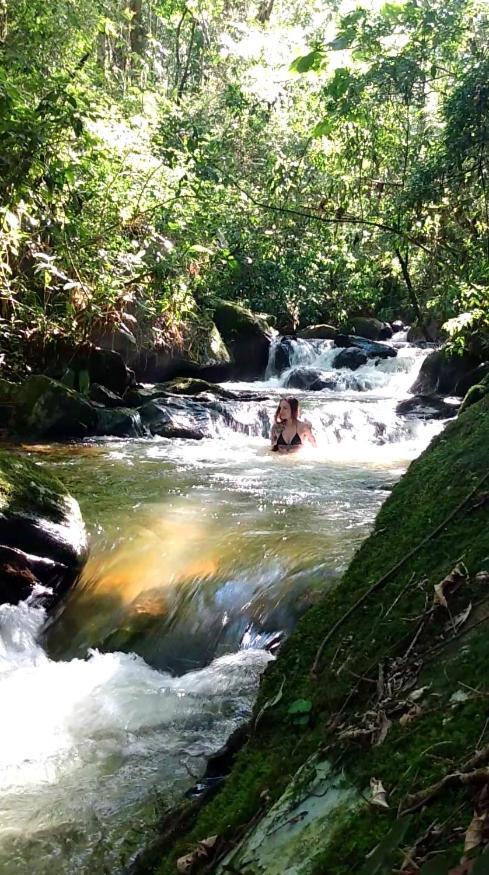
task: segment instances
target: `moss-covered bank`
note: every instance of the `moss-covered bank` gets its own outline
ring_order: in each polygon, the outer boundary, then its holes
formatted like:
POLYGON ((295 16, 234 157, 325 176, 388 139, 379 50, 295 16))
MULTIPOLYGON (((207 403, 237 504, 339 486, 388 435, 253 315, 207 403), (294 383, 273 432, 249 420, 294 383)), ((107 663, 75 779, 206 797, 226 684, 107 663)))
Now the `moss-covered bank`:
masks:
MULTIPOLYGON (((453 422, 410 467, 378 515, 374 531, 356 555, 338 587, 307 613, 264 678, 256 708, 257 724, 250 741, 241 752, 222 790, 201 812, 187 833, 170 842, 155 866, 160 875, 176 872, 176 858, 193 850, 199 840, 216 833, 237 847, 251 820, 255 824, 286 789, 297 770, 312 755, 328 758, 362 800, 358 806, 338 809, 330 830, 316 834, 314 848, 298 850, 297 873, 344 875, 361 870, 367 854, 383 839, 386 847, 383 872, 401 868, 402 855, 397 845, 414 848, 412 855, 420 860, 443 848, 453 862, 461 857, 464 832, 472 818, 475 789, 455 780, 450 791, 441 792, 407 816, 405 836, 396 832, 398 815, 413 805, 413 795, 459 768, 489 741, 487 729, 489 577, 479 572, 489 571, 489 400, 486 396, 453 422), (368 802, 370 778, 380 778, 388 794, 388 809, 368 802), (442 588, 448 607, 434 599, 434 588, 459 564, 459 569, 442 588), (318 662, 319 645, 329 635, 318 662)), ((241 868, 238 849, 232 871, 265 872, 255 858, 241 868)))

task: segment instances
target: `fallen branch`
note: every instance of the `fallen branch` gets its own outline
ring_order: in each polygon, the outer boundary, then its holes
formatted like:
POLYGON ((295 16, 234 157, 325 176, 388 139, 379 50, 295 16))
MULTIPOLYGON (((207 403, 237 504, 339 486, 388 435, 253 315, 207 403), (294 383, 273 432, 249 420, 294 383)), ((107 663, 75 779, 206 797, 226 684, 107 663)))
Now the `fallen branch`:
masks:
POLYGON ((489 745, 486 745, 482 750, 477 752, 472 758, 468 760, 458 772, 446 774, 443 778, 415 794, 409 795, 406 800, 408 807, 400 810, 400 815, 404 816, 417 810, 430 801, 444 789, 451 786, 488 783, 489 779, 489 767, 479 767, 489 759, 489 745))

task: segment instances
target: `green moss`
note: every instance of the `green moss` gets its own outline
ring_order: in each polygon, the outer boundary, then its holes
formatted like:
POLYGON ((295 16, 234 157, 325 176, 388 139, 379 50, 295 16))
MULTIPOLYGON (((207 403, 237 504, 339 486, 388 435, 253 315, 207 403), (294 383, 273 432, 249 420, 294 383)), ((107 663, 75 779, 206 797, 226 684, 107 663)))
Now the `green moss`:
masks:
POLYGON ((214 318, 215 324, 226 342, 235 340, 240 335, 261 335, 266 331, 268 327, 264 320, 249 310, 233 302, 221 300, 217 300, 215 305, 214 318))
POLYGON ((460 409, 459 414, 466 410, 466 409, 484 398, 489 392, 489 376, 486 376, 481 382, 472 386, 467 392, 462 402, 460 409))
POLYGON ((224 398, 236 398, 235 394, 224 389, 218 385, 210 383, 205 380, 197 378, 177 378, 161 385, 161 389, 167 392, 182 395, 195 395, 204 392, 209 392, 217 396, 224 398))
POLYGON ((20 514, 33 514, 46 517, 54 522, 62 522, 66 515, 66 501, 69 495, 62 483, 57 479, 29 460, 0 449, 0 512, 5 515, 20 514))
MULTIPOLYGON (((347 726, 374 703, 379 664, 406 653, 417 630, 420 616, 432 602, 433 588, 462 559, 472 578, 478 571, 489 568, 489 504, 485 499, 489 483, 482 484, 470 501, 456 510, 488 472, 489 400, 487 396, 452 423, 410 467, 380 511, 374 531, 355 556, 340 584, 304 616, 297 628, 263 678, 255 714, 283 688, 281 700, 265 710, 252 739, 242 751, 221 793, 203 810, 195 826, 162 861, 159 873, 175 872, 175 859, 208 834, 238 835, 263 804, 263 790, 272 801, 279 797, 295 771, 313 751, 324 748, 332 762, 342 767, 357 790, 364 793, 372 776, 381 778, 390 795, 391 809, 384 811, 367 805, 347 816, 347 823, 338 823, 335 838, 319 848, 315 873, 348 874, 362 866, 365 856, 392 827, 400 803, 409 794, 425 787, 472 755, 485 727, 484 699, 476 697, 458 703, 450 700, 457 690, 485 689, 489 649, 483 611, 486 584, 464 583, 449 602, 453 617, 470 602, 480 606, 473 611, 473 630, 469 633, 470 622, 461 629, 460 638, 445 644, 439 637, 449 614, 441 607, 424 627, 418 645, 424 648, 424 666, 416 684, 430 687, 421 704, 423 715, 402 727, 396 719, 380 747, 340 740, 330 721, 333 715, 342 714, 338 721, 347 726), (326 645, 316 677, 310 673, 321 640, 371 586, 393 568, 385 583, 342 623, 326 645), (310 699, 313 705, 311 725, 305 730, 292 724, 287 712, 291 703, 298 698, 310 699), (440 530, 425 542, 427 534, 440 530)), ((441 847, 450 830, 450 816, 458 803, 459 823, 467 825, 471 815, 471 799, 466 790, 451 793, 449 811, 446 797, 437 798, 426 810, 412 814, 406 845, 435 819, 448 820, 441 847)))

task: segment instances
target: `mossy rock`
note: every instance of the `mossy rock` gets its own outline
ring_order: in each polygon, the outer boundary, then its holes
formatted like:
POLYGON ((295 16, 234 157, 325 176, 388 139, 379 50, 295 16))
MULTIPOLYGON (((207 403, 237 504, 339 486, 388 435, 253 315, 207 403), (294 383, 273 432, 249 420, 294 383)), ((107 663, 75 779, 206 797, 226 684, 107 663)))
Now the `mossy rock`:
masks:
POLYGON ((201 393, 210 393, 215 396, 227 399, 236 399, 238 396, 234 393, 219 386, 219 385, 210 383, 206 380, 195 378, 177 378, 162 385, 162 388, 168 393, 188 396, 197 395, 201 393))
POLYGON ((267 367, 271 338, 271 333, 268 325, 263 319, 249 310, 233 302, 219 300, 215 302, 214 321, 228 348, 235 366, 235 376, 242 379, 256 379, 263 376, 267 367))
POLYGON ((87 547, 87 538, 78 503, 71 497, 61 482, 27 458, 0 450, 0 602, 15 602, 27 598, 36 584, 53 587, 56 596, 61 595, 72 581, 85 559, 87 547))
POLYGON ((441 395, 448 395, 455 394, 458 386, 461 382, 478 364, 472 355, 465 353, 461 355, 452 354, 448 348, 444 347, 433 351, 427 356, 422 364, 417 378, 409 391, 414 394, 427 394, 435 392, 441 395))
MULTIPOLYGON (((407 807, 406 797, 440 780, 449 771, 456 770, 473 755, 486 728, 486 711, 481 698, 488 694, 487 667, 489 656, 489 595, 486 575, 475 576, 489 570, 489 515, 488 488, 489 398, 488 394, 447 426, 400 480, 378 514, 372 534, 359 549, 339 585, 309 610, 264 676, 254 714, 254 730, 218 795, 203 809, 186 833, 161 850, 155 870, 162 875, 174 874, 176 858, 191 851, 206 836, 217 834, 237 843, 236 855, 225 862, 252 875, 262 873, 260 857, 280 833, 287 833, 298 843, 293 870, 305 875, 348 875, 363 868, 366 856, 378 845, 387 846, 396 829, 398 807, 407 807), (308 782, 299 782, 296 774, 309 757, 327 758, 357 796, 359 804, 350 808, 339 807, 330 813, 327 832, 316 831, 313 855, 307 832, 299 843, 299 819, 290 830, 282 820, 268 834, 261 850, 255 841, 264 815, 294 781, 297 785, 298 811, 309 810, 317 797, 308 797, 308 782), (401 692, 392 692, 386 735, 381 744, 374 744, 377 735, 341 735, 347 728, 368 725, 367 714, 379 715, 379 683, 385 700, 389 700, 384 679, 396 678, 401 692), (464 569, 460 585, 448 595, 450 611, 434 602, 434 588, 462 561, 464 569), (389 808, 382 809, 366 802, 371 777, 380 779, 387 791, 389 808), (297 701, 310 703, 307 724, 298 726, 290 716, 297 701), (420 710, 407 722, 399 720, 415 702, 414 688, 422 690, 416 699, 420 710), (249 837, 244 844, 244 859, 240 859, 240 838, 246 831, 249 837)), ((463 853, 463 834, 473 816, 473 798, 461 785, 450 792, 436 794, 409 817, 402 845, 411 848, 434 821, 445 826, 429 836, 429 854, 450 848, 452 866, 463 853)), ((401 868, 400 838, 390 849, 389 871, 401 868)))
POLYGON ((214 321, 217 327, 225 341, 235 341, 240 335, 247 334, 260 336, 267 333, 269 328, 265 320, 245 307, 230 301, 219 300, 215 303, 214 316, 214 321))
POLYGON ((18 434, 33 439, 60 438, 78 438, 97 433, 97 411, 86 398, 59 382, 42 375, 29 377, 19 388, 13 423, 14 431, 18 434))
POLYGON ((481 400, 487 395, 489 394, 489 375, 479 383, 472 386, 467 392, 462 402, 459 412, 459 415, 468 408, 481 400))
POLYGON ((352 333, 370 340, 383 340, 388 339, 392 336, 393 332, 389 325, 373 317, 358 316, 350 318, 346 326, 347 332, 352 333))
POLYGON ((331 325, 327 324, 318 324, 314 325, 311 325, 304 328, 297 332, 297 337, 305 339, 323 339, 332 340, 338 332, 338 329, 331 325))

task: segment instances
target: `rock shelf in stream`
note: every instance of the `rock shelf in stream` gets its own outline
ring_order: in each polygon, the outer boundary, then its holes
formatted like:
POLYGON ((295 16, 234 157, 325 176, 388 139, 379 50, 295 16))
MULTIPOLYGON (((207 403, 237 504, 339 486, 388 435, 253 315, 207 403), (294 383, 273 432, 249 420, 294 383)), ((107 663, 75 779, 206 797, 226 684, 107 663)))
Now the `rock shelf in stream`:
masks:
POLYGON ((122 398, 103 386, 92 384, 88 396, 46 376, 36 374, 19 385, 3 383, 0 387, 0 402, 9 410, 6 424, 13 435, 29 440, 76 439, 100 436, 113 436, 134 438, 153 435, 164 437, 200 440, 214 435, 220 426, 249 434, 268 435, 270 424, 265 410, 259 410, 253 422, 240 417, 239 402, 263 400, 267 396, 251 393, 239 395, 200 379, 184 379, 154 386, 134 386, 129 388, 122 398))
POLYGON ((44 600, 52 604, 64 594, 77 575, 86 557, 87 551, 87 538, 78 503, 72 498, 60 481, 48 474, 28 459, 0 450, 0 604, 6 602, 15 604, 31 595, 38 586, 49 587, 54 592, 44 600))

